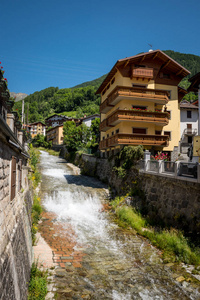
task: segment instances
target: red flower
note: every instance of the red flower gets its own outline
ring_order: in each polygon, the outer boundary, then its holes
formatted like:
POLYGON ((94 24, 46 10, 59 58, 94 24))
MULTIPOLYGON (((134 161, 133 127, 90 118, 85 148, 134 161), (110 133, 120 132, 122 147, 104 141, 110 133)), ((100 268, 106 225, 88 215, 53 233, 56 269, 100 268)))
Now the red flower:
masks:
POLYGON ((3 69, 2 65, 1 68, 2 69, 3 69))
POLYGON ((7 78, 4 78, 5 81, 7 81, 7 78))

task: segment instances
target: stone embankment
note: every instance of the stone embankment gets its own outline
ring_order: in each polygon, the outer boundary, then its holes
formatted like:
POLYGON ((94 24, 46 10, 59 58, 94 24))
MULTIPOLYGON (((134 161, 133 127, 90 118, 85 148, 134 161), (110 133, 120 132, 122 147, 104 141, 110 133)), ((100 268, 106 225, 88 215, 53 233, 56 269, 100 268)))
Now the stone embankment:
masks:
MULTIPOLYGON (((77 154, 73 163, 81 168, 81 173, 90 176, 95 176, 100 180, 108 184, 114 194, 125 194, 131 189, 135 191, 135 195, 132 199, 132 205, 141 210, 156 222, 168 226, 172 226, 196 233, 200 233, 200 185, 195 182, 191 182, 187 180, 170 178, 170 177, 161 176, 158 174, 148 174, 133 168, 128 172, 124 178, 119 178, 113 170, 114 164, 115 164, 114 159, 103 159, 95 157, 91 155, 84 154, 80 155, 77 154)), ((66 158, 66 151, 62 151, 61 155, 66 158)))

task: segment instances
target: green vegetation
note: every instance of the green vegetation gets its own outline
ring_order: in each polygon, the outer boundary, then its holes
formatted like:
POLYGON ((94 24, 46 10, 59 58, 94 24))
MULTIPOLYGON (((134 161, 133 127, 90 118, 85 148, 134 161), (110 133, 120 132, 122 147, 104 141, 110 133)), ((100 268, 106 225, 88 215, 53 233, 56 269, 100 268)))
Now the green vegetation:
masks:
POLYGON ((168 230, 164 229, 160 229, 151 227, 146 219, 138 212, 133 208, 125 204, 125 197, 116 197, 111 203, 111 205, 115 211, 116 214, 119 219, 119 225, 125 227, 129 226, 137 231, 137 233, 149 239, 153 245, 157 247, 163 251, 162 255, 165 262, 170 262, 181 261, 188 264, 200 265, 200 249, 191 248, 187 239, 183 235, 183 233, 177 230, 173 229, 168 230))
POLYGON ((35 147, 43 147, 49 149, 51 148, 52 144, 52 142, 47 142, 47 140, 46 136, 38 134, 33 138, 32 143, 35 147))
MULTIPOLYGON (((99 112, 100 96, 95 94, 97 86, 89 86, 82 88, 75 88, 71 89, 69 88, 63 89, 59 89, 54 87, 50 87, 39 92, 36 92, 28 96, 24 99, 25 103, 25 115, 27 118, 27 109, 28 111, 28 122, 30 123, 38 121, 44 121, 48 117, 56 113, 61 114, 59 113, 65 114, 62 112, 72 112, 76 111, 76 114, 73 113, 73 117, 77 117, 79 118, 85 115, 91 115, 99 112)), ((14 110, 18 112, 21 117, 22 110, 22 101, 15 102, 14 110)))
MULTIPOLYGON (((71 117, 82 117, 86 114, 88 116, 99 112, 100 96, 94 94, 107 75, 103 75, 103 76, 92 81, 86 82, 71 88, 60 89, 57 87, 50 87, 30 95, 25 98, 25 114, 27 117, 27 108, 28 110, 28 119, 29 123, 37 121, 44 121, 48 117, 56 113, 61 114, 66 114, 71 117)), ((190 84, 188 78, 199 72, 200 68, 200 56, 189 54, 185 54, 169 50, 164 51, 164 52, 191 72, 191 75, 181 81, 180 86, 186 89, 188 88, 190 84)), ((14 106, 14 110, 18 112, 21 117, 22 109, 22 101, 17 101, 14 106)), ((190 93, 183 98, 190 101, 197 99, 197 97, 194 93, 190 93)))
POLYGON ((119 176, 117 177, 123 178, 126 176, 127 170, 129 170, 141 157, 142 159, 144 154, 143 150, 143 146, 139 145, 140 146, 125 146, 115 157, 115 166, 113 167, 113 171, 119 176))
POLYGON ((75 152, 79 150, 85 150, 87 153, 87 149, 90 149, 92 153, 96 152, 96 151, 98 147, 99 129, 100 120, 99 118, 92 121, 92 124, 90 128, 83 124, 77 127, 74 121, 65 122, 63 127, 64 143, 66 145, 69 152, 75 152))
MULTIPOLYGON (((32 170, 32 172, 29 178, 32 182, 33 187, 36 188, 38 185, 41 179, 41 176, 39 171, 37 167, 37 165, 39 161, 39 151, 32 147, 34 146, 30 145, 30 149, 29 152, 30 158, 29 162, 32 170)), ((37 225, 41 215, 42 209, 40 202, 41 201, 39 197, 37 196, 35 192, 34 192, 32 209, 31 213, 32 223, 31 234, 32 232, 32 241, 34 246, 36 239, 35 234, 37 233, 38 229, 37 225)))
POLYGON ((47 273, 46 271, 42 271, 38 268, 38 264, 36 261, 36 263, 34 262, 32 266, 31 272, 31 276, 29 284, 29 289, 28 300, 45 300, 45 297, 47 293, 47 273))

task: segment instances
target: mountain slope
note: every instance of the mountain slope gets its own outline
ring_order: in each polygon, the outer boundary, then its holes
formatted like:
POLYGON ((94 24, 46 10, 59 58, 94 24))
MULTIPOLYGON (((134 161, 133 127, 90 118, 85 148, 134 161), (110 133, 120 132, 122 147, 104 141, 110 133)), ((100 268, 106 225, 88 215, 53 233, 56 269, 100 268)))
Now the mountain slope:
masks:
MULTIPOLYGON (((46 118, 54 113, 71 112, 75 112, 76 116, 80 117, 86 114, 87 115, 93 114, 99 112, 100 96, 95 94, 97 89, 103 81, 107 75, 103 75, 97 79, 80 84, 71 88, 60 89, 57 87, 50 87, 38 92, 33 93, 25 98, 25 112, 27 117, 27 109, 29 106, 28 113, 28 122, 42 121, 46 118)), ((183 66, 191 72, 191 77, 195 74, 200 71, 200 56, 189 54, 185 54, 177 52, 171 50, 167 50, 162 52, 164 52, 183 66)), ((15 103, 14 109, 18 111, 19 115, 21 115, 22 106, 22 102, 19 101, 15 103)), ((181 81, 180 85, 184 88, 188 88, 189 84, 187 77, 181 81)), ((192 100, 196 99, 196 95, 190 93, 184 97, 188 100, 192 100)))

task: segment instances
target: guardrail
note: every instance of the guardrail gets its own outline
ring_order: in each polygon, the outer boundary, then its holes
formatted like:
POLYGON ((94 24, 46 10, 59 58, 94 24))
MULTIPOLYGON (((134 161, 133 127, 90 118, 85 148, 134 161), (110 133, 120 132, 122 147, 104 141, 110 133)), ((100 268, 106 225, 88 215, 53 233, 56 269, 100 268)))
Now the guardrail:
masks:
POLYGON ((175 177, 176 178, 183 179, 200 183, 200 164, 198 163, 184 162, 178 161, 174 162, 170 161, 166 161, 146 160, 139 160, 137 164, 137 168, 141 171, 147 173, 155 174, 159 174, 163 176, 175 177))

